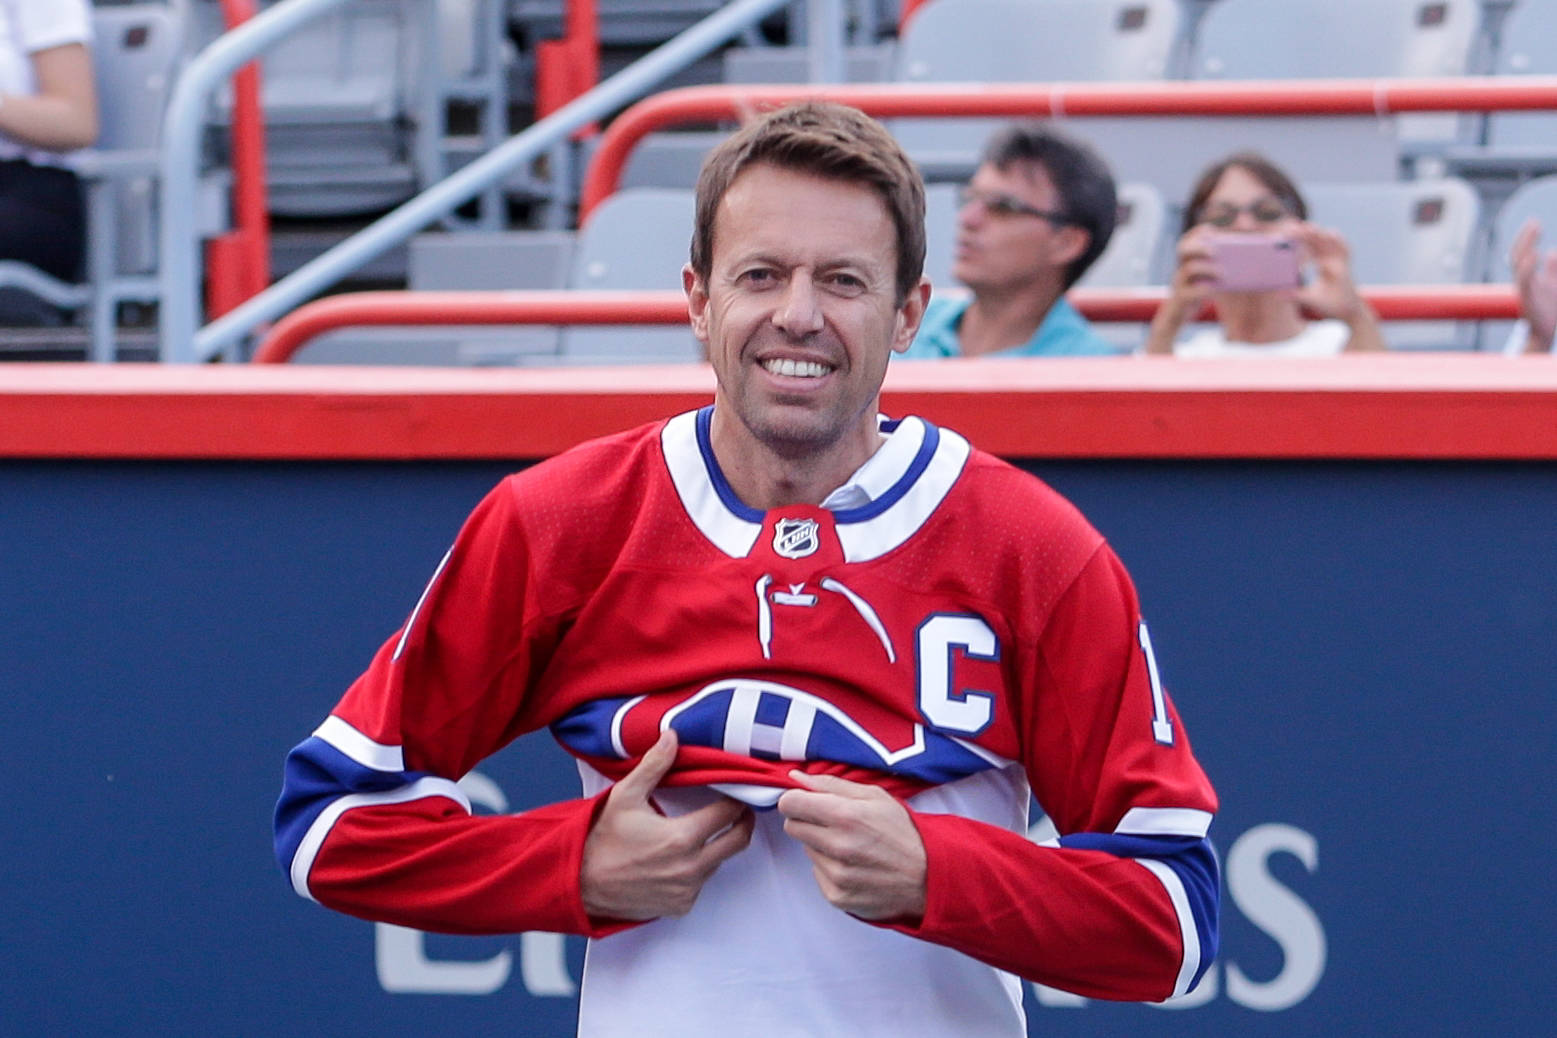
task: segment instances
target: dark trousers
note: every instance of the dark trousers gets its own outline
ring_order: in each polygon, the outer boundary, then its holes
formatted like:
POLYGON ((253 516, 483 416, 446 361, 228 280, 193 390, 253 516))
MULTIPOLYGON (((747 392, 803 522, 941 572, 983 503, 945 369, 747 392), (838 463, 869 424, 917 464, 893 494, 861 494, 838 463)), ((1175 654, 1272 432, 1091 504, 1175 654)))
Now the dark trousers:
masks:
POLYGON ((0 161, 0 258, 25 261, 62 280, 75 281, 81 277, 85 238, 85 216, 81 187, 75 173, 69 170, 40 166, 19 159, 0 161))

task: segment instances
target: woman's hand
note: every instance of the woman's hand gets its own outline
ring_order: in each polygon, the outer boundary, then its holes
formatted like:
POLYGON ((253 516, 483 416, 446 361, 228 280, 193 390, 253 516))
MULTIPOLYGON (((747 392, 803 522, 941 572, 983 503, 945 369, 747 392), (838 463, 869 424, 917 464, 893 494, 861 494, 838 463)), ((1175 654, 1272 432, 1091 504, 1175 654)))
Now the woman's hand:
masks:
POLYGON ((1532 217, 1522 225, 1513 242, 1510 259, 1514 279, 1519 295, 1522 313, 1529 325, 1529 332, 1524 347, 1525 352, 1552 352, 1554 333, 1557 328, 1557 250, 1549 250, 1543 254, 1539 248, 1541 228, 1539 222, 1532 217))
POLYGON ((1172 354, 1174 341, 1183 325, 1194 319, 1213 292, 1218 270, 1207 238, 1213 229, 1201 223, 1183 234, 1176 245, 1176 266, 1169 288, 1168 296, 1155 314, 1147 335, 1144 352, 1150 354, 1172 354))
POLYGON ((1357 289, 1350 266, 1350 250, 1344 238, 1336 232, 1304 222, 1295 225, 1293 231, 1304 257, 1312 265, 1313 279, 1297 291, 1295 297, 1306 313, 1313 317, 1340 319, 1351 328, 1351 337, 1345 349, 1349 351, 1382 350, 1385 346, 1376 315, 1357 289))

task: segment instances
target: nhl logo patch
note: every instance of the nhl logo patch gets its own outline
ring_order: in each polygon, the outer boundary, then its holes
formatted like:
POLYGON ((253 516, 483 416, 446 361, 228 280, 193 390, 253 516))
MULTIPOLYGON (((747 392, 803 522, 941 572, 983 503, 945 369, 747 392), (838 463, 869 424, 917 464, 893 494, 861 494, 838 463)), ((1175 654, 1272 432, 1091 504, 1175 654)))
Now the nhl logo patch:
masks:
POLYGON ((793 559, 805 557, 815 553, 820 547, 819 524, 815 519, 807 518, 795 519, 781 518, 776 522, 773 548, 776 554, 784 558, 793 559))

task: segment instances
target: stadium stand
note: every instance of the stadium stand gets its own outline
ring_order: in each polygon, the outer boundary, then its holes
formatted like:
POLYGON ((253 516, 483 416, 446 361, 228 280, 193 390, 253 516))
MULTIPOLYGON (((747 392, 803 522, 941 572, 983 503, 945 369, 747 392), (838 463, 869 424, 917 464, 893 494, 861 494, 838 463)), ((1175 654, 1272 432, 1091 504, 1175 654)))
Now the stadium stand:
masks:
MULTIPOLYGON (((1464 142, 1446 152, 1446 169, 1475 182, 1486 200, 1499 204, 1526 179, 1557 172, 1557 112, 1495 112, 1487 114, 1483 138, 1464 142)), ((1557 5, 1547 0, 1485 0, 1487 51, 1490 73, 1499 76, 1551 75, 1557 72, 1557 52, 1551 44, 1557 37, 1557 5)))
MULTIPOLYGON (((1321 0, 1297 5, 1283 0, 1215 0, 1197 30, 1192 77, 1199 79, 1258 79, 1455 76, 1483 70, 1472 66, 1483 24, 1481 0, 1321 0)), ((1394 136, 1405 157, 1434 152, 1476 133, 1479 118, 1452 115, 1414 114, 1394 119, 1394 136)))
MULTIPOLYGON (((1016 0, 932 0, 915 13, 898 43, 893 80, 904 83, 963 82, 1020 82, 1145 81, 1172 78, 1187 46, 1189 23, 1178 0, 1058 0, 1037 4, 1016 0)), ((897 119, 891 122, 892 129, 929 180, 961 181, 971 174, 984 143, 999 121, 981 119, 953 120, 897 119)), ((1095 120, 1086 120, 1075 132, 1092 140, 1095 120)), ((1146 179, 1136 173, 1114 167, 1123 179, 1146 179)))
MULTIPOLYGON (((1527 0, 1321 0, 1298 6, 1279 0, 935 0, 917 5, 900 38, 893 38, 902 6, 895 0, 849 0, 845 76, 855 82, 1081 82, 1518 74, 1557 71, 1546 40, 1557 30, 1557 4, 1527 0)), ((282 274, 502 139, 533 94, 534 46, 562 32, 566 0, 354 0, 277 49, 265 62, 271 213, 298 223, 275 243, 276 271, 282 274), (296 230, 315 220, 334 221, 325 231, 296 230)), ((1180 201, 1205 163, 1238 147, 1261 149, 1305 186, 1318 221, 1337 226, 1352 243, 1359 282, 1368 285, 1506 279, 1506 229, 1491 216, 1519 182, 1557 169, 1551 113, 1509 113, 1480 116, 1429 115, 1293 118, 1086 117, 1067 121, 1069 128, 1095 143, 1113 164, 1129 221, 1083 284, 1095 288, 1163 283, 1180 201)), ((567 175, 516 174, 502 187, 517 210, 483 197, 478 221, 454 217, 359 271, 364 282, 426 288, 675 288, 690 225, 645 227, 639 201, 683 197, 716 130, 652 134, 634 150, 622 178, 623 196, 650 186, 674 191, 606 204, 582 232, 565 221, 538 223, 523 203, 542 197, 566 215, 592 144, 574 141, 567 175), (650 258, 647 240, 667 245, 663 258, 650 258)), ((468 364, 593 363, 620 358, 621 329, 376 330, 311 348, 302 359, 468 364)), ((955 209, 952 185, 970 173, 993 120, 897 119, 892 124, 931 179, 928 271, 939 286, 948 284, 955 209)), ((115 274, 91 287, 62 286, 78 307, 152 297, 155 261, 149 180, 138 189, 117 187, 116 239, 94 234, 94 264, 110 256, 115 274)), ((788 14, 752 27, 734 46, 665 83, 800 81, 810 72, 800 4, 788 14)), ((714 0, 597 0, 603 76, 721 6, 714 0)), ((159 9, 190 54, 220 32, 219 0, 171 0, 164 4, 95 0, 101 12, 159 9)), ((1390 322, 1386 334, 1401 348, 1464 347, 1489 338, 1468 324, 1390 322)), ((634 346, 628 358, 695 357, 696 342, 662 327, 663 343, 634 346)), ((231 99, 218 99, 209 158, 219 164, 231 99)), ((155 141, 155 119, 133 114, 115 124, 155 141)), ((1134 341, 1138 328, 1105 326, 1120 341, 1134 341)), ((673 203, 655 215, 677 222, 673 203)))
MULTIPOLYGON (((420 136, 438 131, 424 124, 434 84, 424 81, 424 46, 437 36, 423 32, 434 9, 418 0, 377 0, 371 3, 352 3, 320 18, 281 43, 262 61, 262 100, 266 118, 267 176, 270 209, 275 216, 354 216, 380 211, 409 197, 439 175, 420 136)), ((202 0, 191 5, 190 47, 198 51, 223 32, 221 5, 202 0)), ((218 126, 230 119, 231 97, 224 93, 215 110, 218 126)))

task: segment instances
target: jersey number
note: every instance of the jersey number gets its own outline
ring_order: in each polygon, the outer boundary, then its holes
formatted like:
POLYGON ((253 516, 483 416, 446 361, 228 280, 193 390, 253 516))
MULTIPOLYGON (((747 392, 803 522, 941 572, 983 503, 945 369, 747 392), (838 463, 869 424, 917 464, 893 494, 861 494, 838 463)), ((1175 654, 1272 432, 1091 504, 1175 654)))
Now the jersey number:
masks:
POLYGON ((1139 640, 1145 659, 1149 675, 1153 708, 1152 730, 1155 741, 1160 744, 1172 746, 1174 740, 1173 726, 1167 712, 1166 701, 1146 623, 1141 621, 1138 630, 1139 640))

